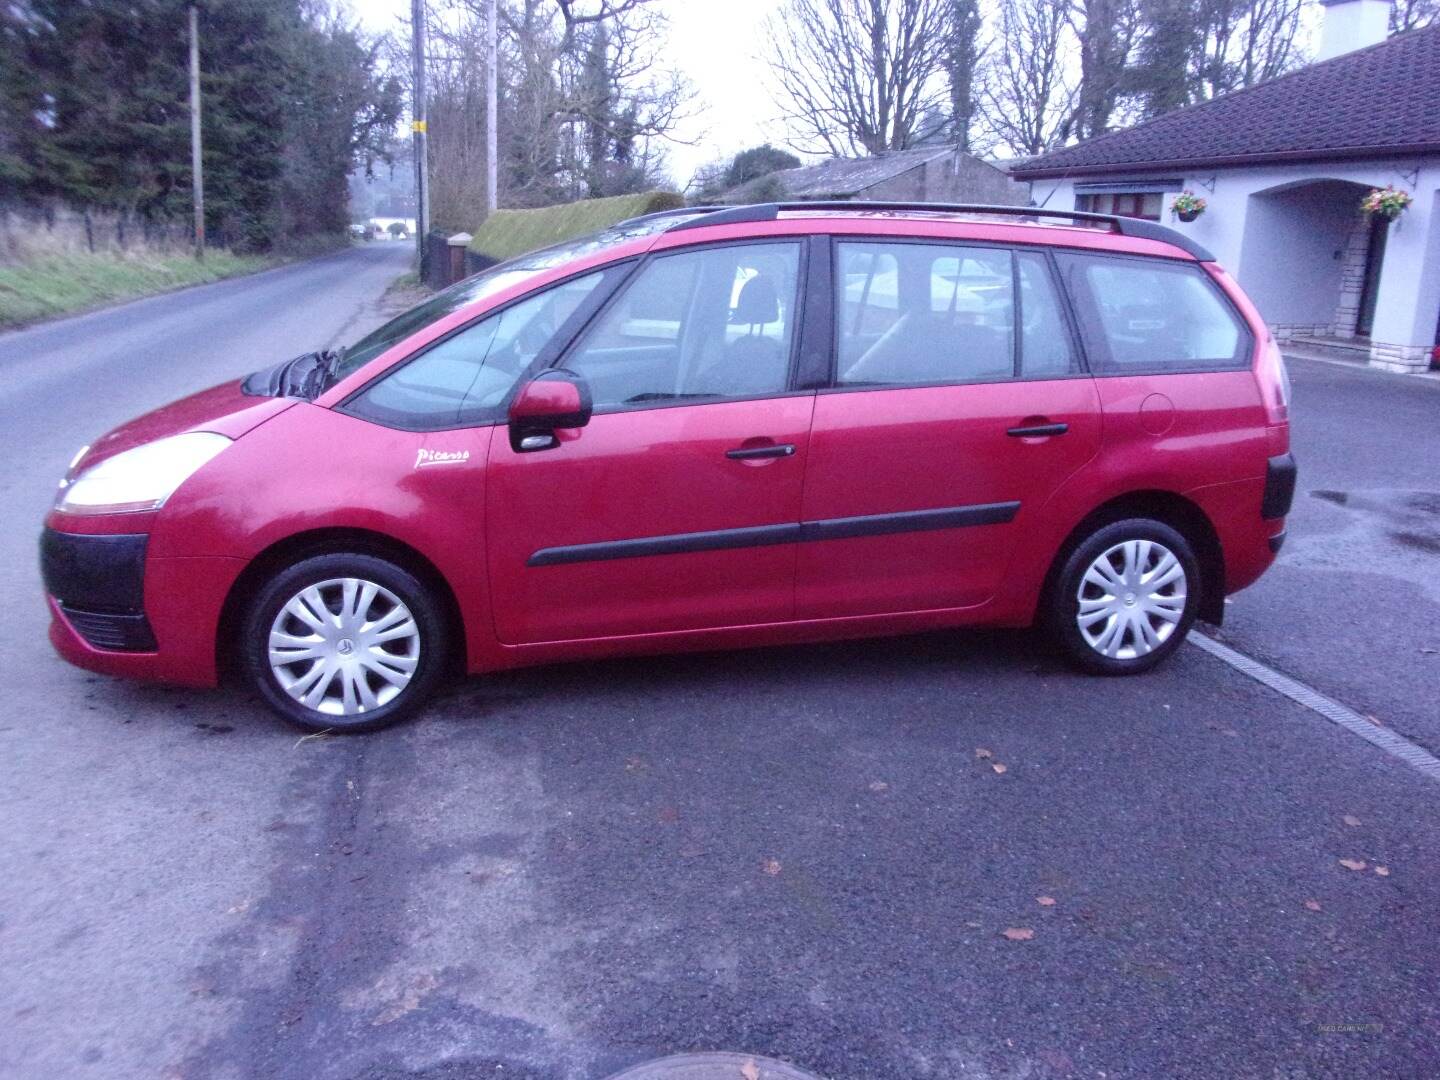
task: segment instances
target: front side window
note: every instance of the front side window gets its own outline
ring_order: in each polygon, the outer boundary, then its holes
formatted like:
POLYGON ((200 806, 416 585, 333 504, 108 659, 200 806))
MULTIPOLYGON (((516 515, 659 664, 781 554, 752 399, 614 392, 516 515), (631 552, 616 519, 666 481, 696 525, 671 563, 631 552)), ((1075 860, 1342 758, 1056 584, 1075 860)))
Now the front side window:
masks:
POLYGON ((563 363, 588 381, 596 409, 631 407, 660 403, 732 399, 781 393, 787 388, 795 327, 800 260, 800 245, 790 242, 714 247, 662 256, 650 261, 621 292, 563 363))
POLYGON ((1009 379, 1015 374, 1016 356, 1012 255, 1005 249, 902 243, 841 242, 837 248, 837 386, 916 385, 1009 379))
POLYGON ((1110 374, 1147 370, 1208 370, 1243 367, 1249 363, 1249 335, 1239 318, 1220 296, 1217 288, 1200 267, 1170 260, 1063 254, 1057 257, 1067 286, 1087 317, 1081 318, 1087 351, 1097 371, 1110 374))
POLYGON ((601 283, 607 272, 600 271, 569 281, 522 300, 459 331, 377 379, 345 404, 345 412, 389 426, 410 430, 437 430, 493 421, 513 386, 546 346, 571 327, 579 309, 601 283))

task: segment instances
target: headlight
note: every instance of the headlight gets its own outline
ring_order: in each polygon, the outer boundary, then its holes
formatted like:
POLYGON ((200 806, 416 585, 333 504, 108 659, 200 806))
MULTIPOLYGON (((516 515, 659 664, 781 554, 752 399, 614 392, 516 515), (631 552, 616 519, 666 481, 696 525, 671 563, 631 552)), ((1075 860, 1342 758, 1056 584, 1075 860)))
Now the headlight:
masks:
POLYGON ((232 440, 216 433, 191 432, 165 438, 124 451, 82 472, 73 480, 63 484, 55 505, 60 511, 83 514, 139 512, 158 509, 175 490, 196 471, 231 444, 232 440))

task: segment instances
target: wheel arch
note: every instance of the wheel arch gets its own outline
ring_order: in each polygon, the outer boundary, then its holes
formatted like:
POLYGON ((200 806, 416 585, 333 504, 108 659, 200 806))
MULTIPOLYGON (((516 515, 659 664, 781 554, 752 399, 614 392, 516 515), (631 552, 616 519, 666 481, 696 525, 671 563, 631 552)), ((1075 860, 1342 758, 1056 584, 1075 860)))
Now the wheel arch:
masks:
POLYGON ((268 578, 283 567, 317 555, 347 553, 371 555, 391 561, 414 575, 433 591, 441 606, 449 633, 447 667, 448 674, 463 674, 465 669, 466 637, 462 612, 452 588, 433 562, 413 547, 389 535, 371 530, 351 527, 327 527, 296 533, 273 543, 252 558, 230 589, 222 607, 216 641, 216 666, 222 676, 232 671, 239 654, 237 639, 248 604, 268 578))
POLYGON ((1113 522, 1135 517, 1149 518, 1166 524, 1180 532, 1193 547, 1201 570, 1201 602, 1197 617, 1218 626, 1224 618, 1225 574, 1223 552, 1218 533, 1210 519, 1200 506, 1184 496, 1166 490, 1138 490, 1114 497, 1099 505, 1074 526, 1060 546, 1050 564, 1040 595, 1042 604, 1050 597, 1061 569, 1070 555, 1092 532, 1113 522))

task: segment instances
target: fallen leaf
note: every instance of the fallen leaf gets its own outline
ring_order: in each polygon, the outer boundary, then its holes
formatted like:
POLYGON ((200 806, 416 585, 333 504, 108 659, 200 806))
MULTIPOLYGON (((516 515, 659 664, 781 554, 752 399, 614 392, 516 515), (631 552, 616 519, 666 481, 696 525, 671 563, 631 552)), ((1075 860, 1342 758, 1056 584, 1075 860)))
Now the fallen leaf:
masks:
POLYGON ((772 858, 764 861, 762 868, 765 873, 772 876, 779 875, 782 869, 782 864, 777 860, 772 858))
POLYGON ((658 813, 658 818, 660 822, 668 824, 678 822, 679 818, 678 808, 671 806, 663 806, 658 813))
POLYGON ((876 793, 882 793, 889 790, 889 784, 883 781, 877 780, 869 783, 869 790, 876 793))
POLYGON ((1382 721, 1372 714, 1365 714, 1365 719, 1367 720, 1377 727, 1385 727, 1382 721))
POLYGON ((1374 867, 1374 872, 1378 875, 1384 877, 1390 876, 1390 871, 1388 867, 1378 865, 1374 867))
POLYGON ((1304 905, 1308 910, 1317 912, 1322 910, 1321 905, 1318 901, 1311 899, 1307 899, 1304 903, 1304 905))
POLYGON ((1354 827, 1362 824, 1361 819, 1350 814, 1345 814, 1342 819, 1346 825, 1354 827))
POLYGON ((1047 896, 1040 896, 1036 898, 1039 905, 1046 907, 1050 907, 1055 905, 1056 901, 1053 897, 1047 896))
POLYGON ((1034 930, 1027 928, 1016 928, 1012 927, 1003 931, 1003 936, 1012 941, 1025 941, 1033 939, 1034 935, 1034 930))
POLYGON ((1003 774, 1007 772, 1007 766, 1001 763, 996 762, 991 765, 992 770, 998 774, 1003 774))
POLYGON ((748 1059, 741 1068, 740 1072, 744 1080, 759 1080, 760 1072, 753 1059, 748 1059))
POLYGON ((1367 864, 1364 860, 1347 859, 1343 858, 1338 860, 1342 866, 1353 871, 1360 871, 1365 869, 1367 864))
POLYGON ((976 759, 988 759, 993 756, 991 751, 984 748, 977 748, 975 752, 976 759))

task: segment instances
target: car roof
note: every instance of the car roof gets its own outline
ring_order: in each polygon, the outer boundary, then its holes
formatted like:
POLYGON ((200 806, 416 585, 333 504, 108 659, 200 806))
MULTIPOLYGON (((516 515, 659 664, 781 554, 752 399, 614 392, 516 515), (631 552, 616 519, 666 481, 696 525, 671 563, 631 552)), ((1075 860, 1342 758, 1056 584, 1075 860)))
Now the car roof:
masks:
POLYGON ((828 232, 986 240, 993 242, 1084 248, 1214 262, 1212 253, 1183 233, 1148 220, 1087 212, 1050 210, 1042 207, 967 204, 850 202, 800 202, 683 209, 653 216, 670 219, 655 239, 655 251, 704 239, 828 232), (690 235, 700 229, 704 235, 690 235))

